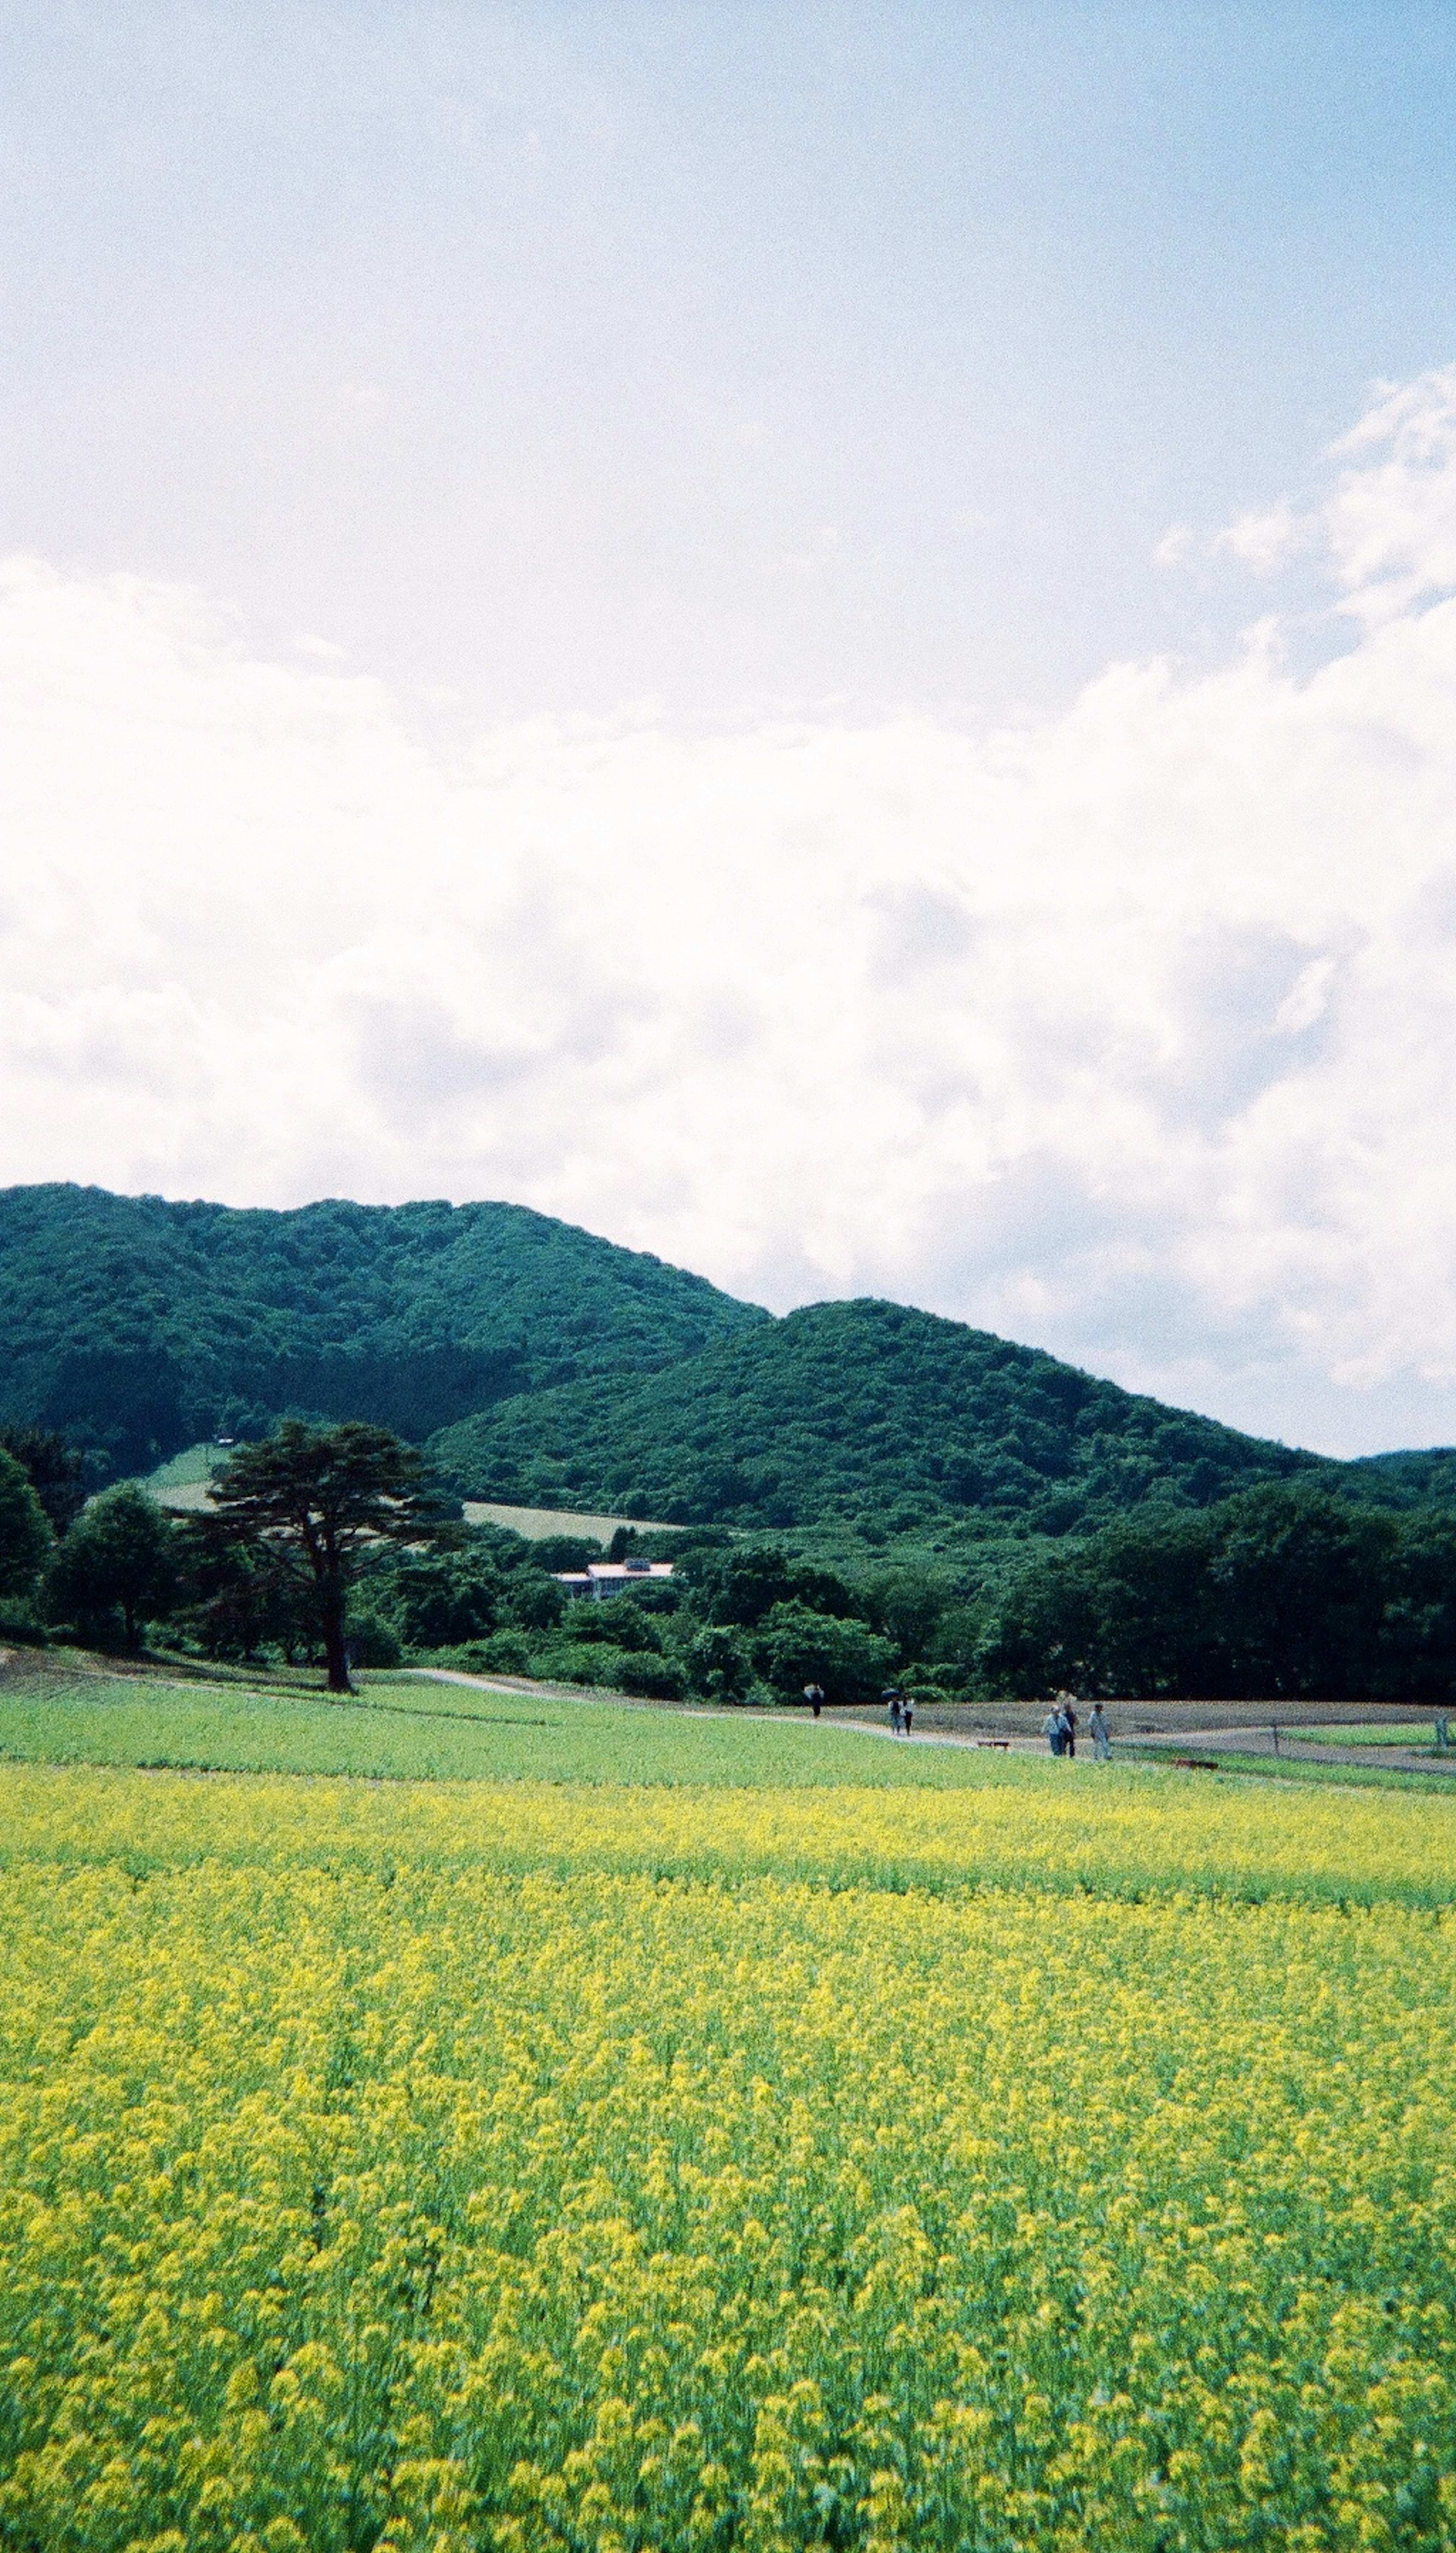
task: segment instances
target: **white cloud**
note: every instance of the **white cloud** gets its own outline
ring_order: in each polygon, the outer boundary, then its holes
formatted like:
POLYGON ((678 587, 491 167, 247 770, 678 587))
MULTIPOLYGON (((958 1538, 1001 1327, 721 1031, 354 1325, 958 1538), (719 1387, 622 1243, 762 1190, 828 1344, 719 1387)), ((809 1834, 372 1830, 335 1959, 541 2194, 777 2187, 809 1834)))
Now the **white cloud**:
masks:
POLYGON ((526 725, 447 747, 428 741, 405 703, 322 657, 260 663, 191 595, 135 581, 84 582, 17 561, 0 582, 0 1173, 285 1204, 323 1193, 519 1197, 780 1302, 870 1286, 980 1320, 1246 1422, 1338 1447, 1456 1435, 1456 603, 1428 599, 1444 583, 1451 376, 1385 397, 1349 448, 1328 530, 1351 593, 1383 590, 1354 650, 1301 682, 1264 640, 1210 678, 1116 665, 1058 719, 987 733, 902 716, 856 726, 827 717, 736 733, 676 733, 649 720, 526 725))
POLYGON ((1153 565, 1170 569, 1183 565, 1188 558, 1195 544, 1196 536, 1194 526, 1184 523, 1171 525, 1151 553, 1153 565))
POLYGON ((1317 541, 1320 530, 1318 515, 1299 514, 1286 499, 1268 509, 1244 511, 1216 535, 1210 545, 1211 552, 1226 551, 1257 573, 1270 573, 1317 541))
POLYGON ((1428 372, 1406 385, 1387 385, 1358 426, 1333 449, 1348 465, 1326 513, 1331 547, 1353 610, 1370 619, 1408 609, 1418 598, 1456 588, 1456 368, 1428 372))
POLYGON ((1333 577, 1345 590, 1344 610, 1369 623, 1409 608, 1422 599, 1456 590, 1456 366, 1428 372, 1405 384, 1381 384, 1359 424, 1330 447, 1323 459, 1344 464, 1332 492, 1300 510, 1286 497, 1265 507, 1248 509, 1200 544, 1190 526, 1174 526, 1153 553, 1158 565, 1178 566, 1199 547, 1206 556, 1230 555, 1257 574, 1271 574, 1304 553, 1322 552, 1333 577))

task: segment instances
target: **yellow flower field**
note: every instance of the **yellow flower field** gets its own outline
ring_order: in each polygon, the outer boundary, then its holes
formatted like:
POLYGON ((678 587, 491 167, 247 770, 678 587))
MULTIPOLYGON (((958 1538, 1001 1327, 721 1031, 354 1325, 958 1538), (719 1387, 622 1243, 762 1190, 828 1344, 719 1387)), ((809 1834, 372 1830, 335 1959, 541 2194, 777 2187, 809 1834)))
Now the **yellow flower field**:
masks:
POLYGON ((6 1960, 0 2006, 0 2544, 30 2553, 292 2553, 844 2548, 1136 2553, 1255 2546, 1293 2553, 1456 2545, 1456 1803, 1130 1778, 1097 1791, 706 1793, 320 1783, 0 1770, 6 1960))

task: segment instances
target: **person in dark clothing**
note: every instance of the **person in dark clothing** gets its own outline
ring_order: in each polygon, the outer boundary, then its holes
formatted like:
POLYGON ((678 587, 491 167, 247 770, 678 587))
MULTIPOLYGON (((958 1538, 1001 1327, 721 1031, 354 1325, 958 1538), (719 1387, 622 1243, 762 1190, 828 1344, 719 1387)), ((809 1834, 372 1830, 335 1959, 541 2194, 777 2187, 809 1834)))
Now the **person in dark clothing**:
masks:
POLYGON ((1070 1699, 1063 1704, 1061 1714, 1064 1729, 1064 1752, 1070 1757, 1075 1757, 1078 1717, 1074 1706, 1070 1699))
POLYGON ((811 1682, 804 1686, 804 1697, 810 1706, 813 1718, 816 1720, 820 1717, 825 1697, 822 1687, 816 1682, 811 1682))
POLYGON ((911 1734, 914 1705, 913 1696, 907 1693, 903 1696, 901 1706, 903 1733, 907 1737, 911 1734))
POLYGON ((887 1705, 890 1726, 893 1733, 900 1734, 902 1725, 902 1711, 901 1696, 898 1688, 889 1688, 884 1691, 882 1698, 887 1705))

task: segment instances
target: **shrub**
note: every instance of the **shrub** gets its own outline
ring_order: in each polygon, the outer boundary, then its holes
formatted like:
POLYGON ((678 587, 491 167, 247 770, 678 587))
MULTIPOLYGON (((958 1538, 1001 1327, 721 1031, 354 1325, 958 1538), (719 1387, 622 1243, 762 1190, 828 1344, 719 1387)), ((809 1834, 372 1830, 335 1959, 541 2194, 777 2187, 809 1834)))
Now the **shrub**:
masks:
POLYGON ((620 1689, 631 1696, 666 1701, 683 1700, 686 1690, 686 1679, 681 1667, 663 1658, 629 1654, 622 1665, 620 1689))
POLYGON ((353 1665, 379 1669, 396 1667, 402 1662, 403 1650, 397 1630, 382 1614, 368 1609, 360 1609, 350 1614, 347 1643, 353 1665))
POLYGON ((754 1679, 753 1657, 747 1638, 732 1625, 713 1624, 698 1632, 687 1648, 683 1663, 689 1689, 705 1698, 722 1703, 743 1702, 754 1679))

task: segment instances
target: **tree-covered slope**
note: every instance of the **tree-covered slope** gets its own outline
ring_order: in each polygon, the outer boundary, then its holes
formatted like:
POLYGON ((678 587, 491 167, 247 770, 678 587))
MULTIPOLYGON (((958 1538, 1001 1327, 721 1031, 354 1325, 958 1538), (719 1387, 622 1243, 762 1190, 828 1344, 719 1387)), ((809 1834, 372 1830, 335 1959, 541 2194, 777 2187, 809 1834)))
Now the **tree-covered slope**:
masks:
POLYGON ((0 1190, 0 1419, 54 1427, 104 1452, 118 1471, 140 1470, 222 1426, 241 1433, 290 1409, 321 1416, 373 1418, 415 1438, 500 1397, 564 1385, 582 1375, 639 1376, 769 1318, 696 1277, 520 1206, 418 1202, 390 1209, 330 1200, 288 1213, 117 1196, 101 1189, 57 1184, 0 1190))
POLYGON ((1200 1506, 1260 1481, 1342 1469, 1097 1381, 1049 1356, 951 1321, 883 1301, 825 1303, 748 1328, 688 1361, 644 1379, 596 1380, 502 1403, 437 1437, 434 1452, 466 1494, 547 1504, 601 1504, 667 1519, 784 1525, 850 1518, 907 1527, 938 1512, 971 1510, 1056 1532, 1122 1511, 1155 1495, 1200 1506))

